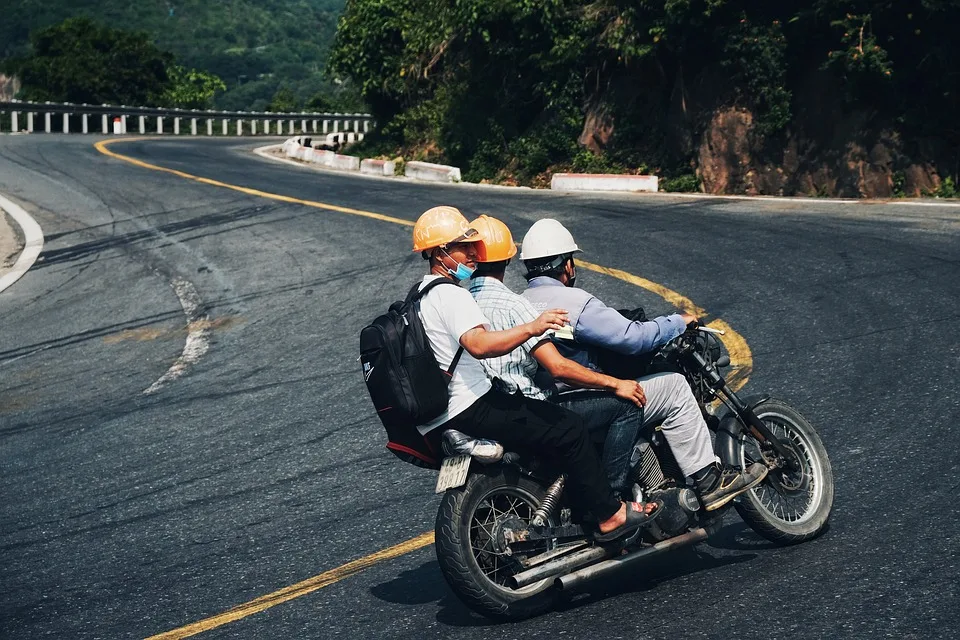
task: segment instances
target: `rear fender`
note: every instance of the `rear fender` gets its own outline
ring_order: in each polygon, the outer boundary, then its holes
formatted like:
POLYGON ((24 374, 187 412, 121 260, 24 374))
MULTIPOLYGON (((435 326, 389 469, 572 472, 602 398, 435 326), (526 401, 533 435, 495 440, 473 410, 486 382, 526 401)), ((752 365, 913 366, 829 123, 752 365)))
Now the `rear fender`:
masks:
MULTIPOLYGON (((738 465, 740 461, 738 446, 742 425, 733 411, 725 405, 721 405, 721 409, 716 415, 719 420, 716 437, 715 448, 717 454, 725 465, 738 465)), ((768 394, 750 394, 740 399, 752 409, 770 398, 768 394)))

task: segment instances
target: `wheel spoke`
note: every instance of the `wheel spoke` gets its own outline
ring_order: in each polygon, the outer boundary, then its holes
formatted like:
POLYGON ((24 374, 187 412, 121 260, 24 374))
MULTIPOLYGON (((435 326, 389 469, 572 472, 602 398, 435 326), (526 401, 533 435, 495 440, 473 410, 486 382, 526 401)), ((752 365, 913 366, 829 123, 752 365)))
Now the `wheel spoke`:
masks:
POLYGON ((536 499, 519 488, 509 487, 499 487, 480 499, 470 518, 469 538, 468 543, 476 565, 487 579, 499 588, 507 589, 505 580, 516 571, 518 566, 515 560, 499 553, 495 533, 499 524, 508 519, 517 519, 527 523, 537 505, 536 499))
MULTIPOLYGON (((805 437, 789 423, 784 424, 772 416, 762 418, 774 436, 794 451, 801 468, 792 472, 780 471, 782 475, 772 476, 769 480, 754 488, 752 494, 757 504, 773 518, 788 523, 794 523, 803 519, 812 509, 816 502, 819 491, 818 464, 805 437)), ((744 442, 742 453, 744 465, 762 460, 762 456, 756 455, 760 450, 757 442, 751 438, 744 442)))

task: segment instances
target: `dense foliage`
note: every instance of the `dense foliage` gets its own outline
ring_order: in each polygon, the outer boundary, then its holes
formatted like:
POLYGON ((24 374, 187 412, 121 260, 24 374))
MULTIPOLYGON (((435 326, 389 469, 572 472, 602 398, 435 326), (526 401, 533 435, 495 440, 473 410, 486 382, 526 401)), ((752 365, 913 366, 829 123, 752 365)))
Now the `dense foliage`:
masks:
POLYGON ((226 91, 216 93, 216 106, 231 109, 264 109, 283 84, 293 93, 298 107, 319 93, 352 109, 361 109, 362 103, 342 88, 329 82, 322 73, 343 0, 178 0, 159 2, 128 2, 124 0, 14 0, 5 3, 0 24, 0 57, 22 58, 30 54, 29 34, 72 17, 88 17, 110 28, 145 32, 158 49, 172 53, 179 64, 188 69, 198 69, 224 80, 226 91))
POLYGON ((212 74, 194 69, 187 69, 175 63, 172 55, 159 49, 145 33, 111 29, 86 18, 71 18, 62 23, 35 31, 31 36, 31 52, 24 57, 7 59, 2 67, 20 78, 22 85, 20 96, 27 100, 100 104, 115 104, 165 106, 184 108, 211 108, 216 92, 225 90, 224 82, 212 74))
POLYGON ((35 32, 31 39, 32 55, 9 61, 6 65, 22 79, 22 97, 36 101, 44 100, 94 104, 158 104, 170 85, 167 68, 173 64, 173 58, 156 47, 144 33, 128 32, 106 28, 87 19, 77 18, 35 32))
POLYGON ((960 132, 954 122, 960 99, 960 40, 955 35, 960 9, 958 0, 786 0, 779 2, 751 0, 347 0, 330 62, 337 74, 357 84, 382 125, 379 145, 460 164, 472 179, 514 176, 528 182, 553 165, 591 170, 645 169, 649 164, 678 177, 690 172, 696 137, 716 108, 738 104, 755 114, 751 135, 771 141, 801 129, 814 137, 839 118, 856 113, 862 129, 892 128, 909 141, 932 136, 955 150, 960 144, 960 132), (587 116, 617 123, 602 156, 583 150, 576 142, 587 116))

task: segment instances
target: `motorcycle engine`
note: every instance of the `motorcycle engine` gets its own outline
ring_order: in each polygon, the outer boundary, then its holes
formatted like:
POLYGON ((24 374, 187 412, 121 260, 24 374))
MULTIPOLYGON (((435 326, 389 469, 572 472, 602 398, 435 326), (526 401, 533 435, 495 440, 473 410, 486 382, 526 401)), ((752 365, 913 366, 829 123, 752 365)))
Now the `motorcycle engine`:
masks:
POLYGON ((655 434, 653 442, 641 438, 635 446, 631 459, 632 474, 634 482, 633 499, 639 501, 662 500, 663 507, 657 519, 645 529, 645 537, 655 542, 667 539, 687 531, 700 507, 699 501, 692 489, 680 485, 678 479, 683 478, 670 451, 665 443, 657 441, 659 434, 655 434))

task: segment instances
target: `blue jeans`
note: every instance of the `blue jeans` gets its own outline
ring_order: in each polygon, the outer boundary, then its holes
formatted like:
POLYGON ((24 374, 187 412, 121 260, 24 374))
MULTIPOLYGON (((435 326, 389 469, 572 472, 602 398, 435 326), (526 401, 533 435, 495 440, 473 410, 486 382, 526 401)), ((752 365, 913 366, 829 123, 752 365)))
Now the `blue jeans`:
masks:
POLYGON ((610 392, 593 390, 580 390, 561 394, 553 399, 556 403, 580 416, 587 430, 595 441, 603 442, 602 463, 611 487, 619 494, 628 495, 632 487, 629 481, 629 469, 631 453, 643 420, 643 410, 632 403, 622 399, 610 392))

